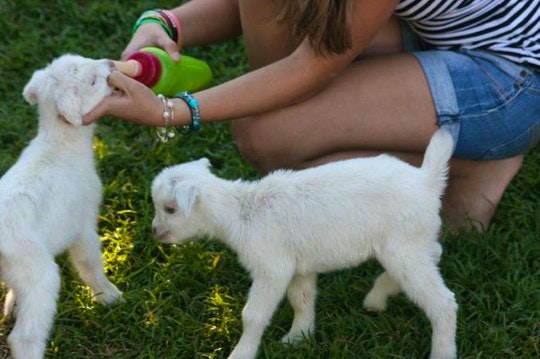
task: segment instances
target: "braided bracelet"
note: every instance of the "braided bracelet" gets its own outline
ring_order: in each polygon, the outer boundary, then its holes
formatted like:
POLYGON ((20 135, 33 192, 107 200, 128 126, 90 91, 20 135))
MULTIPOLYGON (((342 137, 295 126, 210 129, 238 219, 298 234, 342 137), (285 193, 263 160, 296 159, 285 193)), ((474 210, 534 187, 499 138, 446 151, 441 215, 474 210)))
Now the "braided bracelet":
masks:
POLYGON ((184 131, 181 131, 182 134, 186 134, 194 131, 198 131, 200 128, 200 113, 199 104, 197 100, 193 95, 188 92, 181 92, 173 97, 183 100, 187 105, 190 111, 191 115, 191 124, 187 126, 183 126, 184 131))
POLYGON ((163 30, 167 33, 168 36, 172 38, 173 34, 165 19, 163 17, 158 11, 154 10, 150 10, 144 12, 138 19, 135 23, 132 28, 132 35, 137 31, 140 26, 149 23, 155 23, 161 26, 163 30))
POLYGON ((179 35, 179 22, 176 16, 170 11, 157 9, 155 10, 149 10, 144 12, 138 19, 135 23, 132 28, 132 34, 134 34, 141 25, 149 23, 154 23, 159 24, 171 39, 176 43, 178 43, 179 35))

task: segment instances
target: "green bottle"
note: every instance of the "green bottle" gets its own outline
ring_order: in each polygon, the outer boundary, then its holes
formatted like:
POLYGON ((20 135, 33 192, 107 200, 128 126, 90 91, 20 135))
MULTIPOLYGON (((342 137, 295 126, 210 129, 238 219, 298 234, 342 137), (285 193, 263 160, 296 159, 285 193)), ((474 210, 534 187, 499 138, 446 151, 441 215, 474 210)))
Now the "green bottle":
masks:
POLYGON ((212 73, 210 68, 206 62, 184 55, 177 61, 173 60, 168 53, 161 49, 156 47, 147 47, 129 56, 128 60, 123 62, 119 61, 114 62, 118 70, 151 88, 154 93, 166 96, 173 96, 183 91, 194 92, 210 87, 212 80, 212 73))

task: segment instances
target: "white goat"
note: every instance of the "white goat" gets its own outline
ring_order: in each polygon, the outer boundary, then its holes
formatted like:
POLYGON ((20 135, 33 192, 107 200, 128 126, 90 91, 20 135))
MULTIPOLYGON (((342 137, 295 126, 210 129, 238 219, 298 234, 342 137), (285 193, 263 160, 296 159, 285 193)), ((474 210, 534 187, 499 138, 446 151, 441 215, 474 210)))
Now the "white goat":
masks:
POLYGON ((38 104, 39 120, 38 134, 21 154, 19 160, 0 178, 0 266, 2 279, 9 289, 4 307, 4 314, 16 316, 16 323, 8 338, 13 359, 37 359, 43 357, 49 332, 53 322, 60 283, 59 270, 55 260, 57 254, 69 249, 70 258, 83 280, 90 286, 95 300, 103 304, 108 304, 120 298, 122 294, 105 276, 101 255, 99 238, 96 232, 96 223, 101 197, 101 183, 95 168, 92 141, 94 125, 82 126, 82 115, 90 110, 113 91, 106 82, 112 66, 108 60, 93 60, 74 55, 63 55, 45 68, 35 72, 22 93, 29 104, 38 104))
POLYGON ((386 270, 377 280, 363 303, 368 310, 384 310, 388 297, 402 290, 426 313, 433 327, 431 358, 456 358, 455 334, 457 305, 452 292, 446 287, 438 270, 438 264, 442 249, 437 240, 441 222, 439 215, 440 199, 445 187, 447 164, 453 149, 453 141, 447 131, 439 130, 431 140, 421 168, 416 168, 388 155, 342 161, 300 171, 277 171, 256 182, 229 181, 215 177, 209 170, 209 161, 205 159, 164 169, 153 181, 152 192, 156 213, 153 223, 153 231, 157 239, 164 243, 178 243, 194 237, 208 236, 220 239, 234 250, 253 279, 247 303, 243 311, 243 335, 229 358, 255 358, 264 329, 269 323, 273 313, 286 292, 295 314, 291 329, 282 341, 294 343, 314 330, 316 283, 316 274, 354 266, 372 257, 376 258, 386 270))

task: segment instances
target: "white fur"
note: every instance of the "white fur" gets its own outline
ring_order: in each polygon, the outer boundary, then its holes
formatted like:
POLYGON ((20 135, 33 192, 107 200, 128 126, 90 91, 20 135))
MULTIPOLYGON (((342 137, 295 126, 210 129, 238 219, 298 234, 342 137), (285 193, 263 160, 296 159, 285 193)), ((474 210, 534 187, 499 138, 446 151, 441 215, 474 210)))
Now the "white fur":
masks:
POLYGON ((8 338, 13 359, 34 359, 43 358, 47 337, 53 322, 60 283, 59 271, 54 259, 57 254, 69 249, 70 257, 81 277, 90 287, 96 301, 107 304, 119 299, 122 293, 104 276, 99 240, 96 230, 96 223, 101 197, 101 183, 96 172, 92 148, 93 126, 82 126, 82 115, 90 110, 112 91, 106 82, 111 70, 110 62, 103 60, 92 60, 74 55, 64 55, 42 70, 36 71, 24 90, 23 95, 29 103, 38 105, 39 119, 38 133, 21 155, 18 161, 0 178, 0 266, 2 279, 9 289, 4 307, 4 315, 13 314, 16 318, 15 326, 8 338))
POLYGON ((444 284, 438 269, 438 264, 442 249, 437 240, 441 222, 439 215, 440 199, 446 183, 447 162, 451 155, 453 146, 451 136, 441 129, 433 136, 421 168, 414 167, 388 155, 342 161, 300 171, 277 171, 256 182, 229 181, 215 177, 209 170, 209 161, 205 159, 164 169, 154 180, 152 190, 156 213, 153 223, 154 235, 163 243, 175 243, 206 235, 220 239, 237 253, 240 261, 251 274, 253 281, 248 300, 243 312, 243 335, 229 358, 255 358, 263 332, 285 292, 295 312, 291 330, 282 340, 293 343, 314 331, 316 284, 316 274, 358 265, 371 257, 376 258, 386 270, 377 280, 363 303, 368 310, 384 310, 388 297, 402 290, 426 313, 433 327, 431 358, 456 358, 455 338, 457 305, 453 294, 444 284))

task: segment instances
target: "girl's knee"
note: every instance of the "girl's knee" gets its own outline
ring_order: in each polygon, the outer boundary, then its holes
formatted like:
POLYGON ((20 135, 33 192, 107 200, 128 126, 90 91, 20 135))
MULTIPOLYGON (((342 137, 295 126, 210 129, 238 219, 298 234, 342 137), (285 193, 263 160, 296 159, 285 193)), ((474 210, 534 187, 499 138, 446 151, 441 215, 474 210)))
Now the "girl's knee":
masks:
POLYGON ((238 149, 243 158, 261 174, 265 174, 276 169, 294 167, 294 164, 290 162, 290 158, 289 153, 283 140, 278 137, 272 127, 272 119, 267 116, 256 116, 234 121, 231 127, 232 134, 235 139, 238 149))

